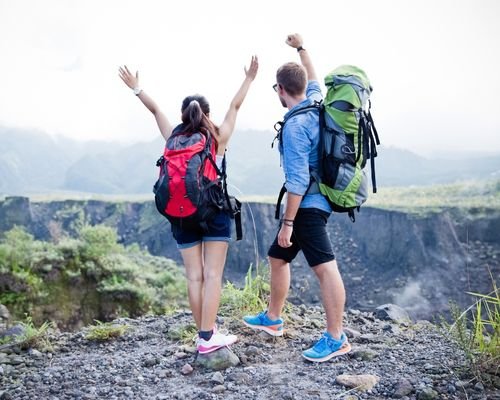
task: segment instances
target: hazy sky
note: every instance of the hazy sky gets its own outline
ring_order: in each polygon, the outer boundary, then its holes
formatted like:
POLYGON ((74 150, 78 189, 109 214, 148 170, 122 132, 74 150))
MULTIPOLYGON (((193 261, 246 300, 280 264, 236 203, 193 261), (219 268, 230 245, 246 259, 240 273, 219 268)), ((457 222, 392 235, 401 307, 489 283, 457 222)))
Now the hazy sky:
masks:
POLYGON ((429 154, 447 150, 500 152, 500 2, 494 0, 358 1, 222 1, 192 0, 188 1, 0 0, 0 75, 2 79, 0 102, 0 125, 31 127, 84 140, 89 139, 121 140, 127 142, 150 140, 158 135, 154 119, 117 76, 118 65, 125 64, 140 71, 141 86, 152 95, 173 123, 178 122, 182 98, 198 91, 210 100, 214 121, 221 122, 231 99, 244 77, 243 68, 253 53, 259 56, 261 69, 238 116, 237 129, 270 129, 285 112, 272 89, 277 67, 285 62, 298 59, 297 53, 283 43, 288 33, 300 31, 321 78, 339 64, 356 64, 367 71, 374 87, 372 112, 384 145, 401 147, 429 154))

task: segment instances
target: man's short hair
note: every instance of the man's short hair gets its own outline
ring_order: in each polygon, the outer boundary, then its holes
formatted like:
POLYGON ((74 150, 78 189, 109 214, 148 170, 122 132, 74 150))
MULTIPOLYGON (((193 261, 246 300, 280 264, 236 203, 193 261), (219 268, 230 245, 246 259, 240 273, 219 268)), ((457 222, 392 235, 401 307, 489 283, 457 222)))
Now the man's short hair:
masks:
POLYGON ((301 95, 305 92, 307 85, 307 73, 304 67, 297 63, 293 62, 289 62, 281 66, 278 70, 276 76, 277 83, 281 85, 286 91, 290 95, 295 97, 301 95))

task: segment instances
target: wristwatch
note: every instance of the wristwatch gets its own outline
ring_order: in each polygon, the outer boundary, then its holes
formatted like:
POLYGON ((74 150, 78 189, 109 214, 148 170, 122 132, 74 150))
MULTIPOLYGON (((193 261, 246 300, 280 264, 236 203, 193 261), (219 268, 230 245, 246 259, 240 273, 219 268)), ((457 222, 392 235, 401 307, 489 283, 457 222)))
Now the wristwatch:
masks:
POLYGON ((142 91, 143 90, 139 87, 135 87, 137 88, 133 88, 133 92, 136 96, 139 95, 142 91))

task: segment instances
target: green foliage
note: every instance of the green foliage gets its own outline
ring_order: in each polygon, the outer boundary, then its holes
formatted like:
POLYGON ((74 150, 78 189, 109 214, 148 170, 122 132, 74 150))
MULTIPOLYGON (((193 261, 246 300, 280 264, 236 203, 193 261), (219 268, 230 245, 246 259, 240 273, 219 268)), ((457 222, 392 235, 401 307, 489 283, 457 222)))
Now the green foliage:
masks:
POLYGON ((41 350, 50 350, 52 346, 49 339, 49 331, 53 326, 51 322, 44 322, 38 327, 35 326, 31 317, 27 315, 26 321, 22 323, 23 328, 24 326, 25 331, 24 335, 21 336, 20 341, 20 347, 25 349, 35 347, 41 350))
POLYGON ((164 314, 169 308, 171 303, 186 303, 187 293, 186 283, 178 266, 170 260, 152 256, 143 251, 136 248, 126 248, 124 253, 108 257, 105 261, 106 269, 111 273, 98 285, 98 290, 112 298, 125 300, 135 298, 138 310, 132 313, 137 315, 152 312, 158 314, 164 314))
POLYGON ((228 281, 224 286, 221 297, 221 302, 220 311, 221 315, 229 316, 235 318, 239 318, 246 314, 260 312, 267 306, 267 298, 270 292, 270 288, 268 274, 268 270, 262 265, 257 267, 254 272, 251 264, 245 278, 245 283, 242 289, 238 288, 228 281))
POLYGON ((16 226, 14 228, 4 234, 3 246, 1 253, 0 253, 4 258, 0 260, 2 267, 7 266, 4 264, 10 264, 14 268, 18 268, 23 265, 28 264, 33 250, 34 241, 32 235, 26 232, 24 228, 16 226))
POLYGON ((36 274, 36 263, 40 261, 41 253, 46 252, 46 247, 43 242, 35 241, 33 237, 22 228, 17 226, 5 233, 4 238, 0 244, 0 273, 9 276, 8 285, 1 288, 0 298, 0 302, 8 307, 13 311, 21 311, 16 314, 23 315, 31 310, 27 308, 20 307, 21 302, 30 301, 35 298, 43 296, 43 280, 36 274), (11 287, 16 288, 16 290, 10 290, 11 287))
POLYGON ((121 336, 126 333, 130 326, 124 325, 119 325, 111 323, 106 323, 96 320, 96 324, 89 327, 85 337, 87 340, 96 341, 107 341, 121 336))
POLYGON ((121 249, 117 242, 117 234, 115 229, 107 226, 101 225, 95 226, 85 225, 80 231, 80 238, 83 243, 81 251, 82 256, 91 259, 97 259, 106 255, 117 252, 121 249))
POLYGON ((2 287, 0 287, 0 302, 6 305, 15 317, 29 312, 37 322, 37 310, 41 315, 45 305, 59 304, 58 314, 61 318, 74 319, 74 310, 86 314, 82 317, 84 322, 120 315, 136 316, 151 312, 162 314, 174 303, 185 304, 187 296, 186 284, 182 271, 173 261, 160 257, 151 256, 137 245, 127 248, 117 243, 117 235, 115 230, 105 226, 86 226, 81 229, 80 238, 74 239, 63 237, 56 243, 43 242, 37 241, 23 229, 17 227, 6 233, 0 244, 0 274, 2 287), (100 303, 105 304, 106 315, 101 315, 100 303))
POLYGON ((459 307, 453 304, 451 308, 452 314, 453 324, 443 323, 448 331, 464 351, 470 361, 474 371, 479 378, 485 373, 491 373, 498 374, 500 355, 500 292, 492 276, 493 288, 490 294, 468 293, 476 298, 476 302, 461 313, 459 307))
POLYGON ((166 306, 164 310, 164 315, 169 316, 175 315, 181 307, 179 305, 176 301, 173 301, 166 305, 166 306))

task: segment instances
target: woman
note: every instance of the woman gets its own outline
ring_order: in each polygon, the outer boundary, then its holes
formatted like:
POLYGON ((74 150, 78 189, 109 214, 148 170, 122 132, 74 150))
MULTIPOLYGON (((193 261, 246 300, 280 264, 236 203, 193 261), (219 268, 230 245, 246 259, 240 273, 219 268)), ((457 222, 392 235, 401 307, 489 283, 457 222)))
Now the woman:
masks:
MULTIPOLYGON (((209 225, 209 232, 203 232, 172 227, 172 231, 184 263, 188 282, 188 297, 193 316, 199 333, 196 342, 198 353, 209 353, 222 347, 232 345, 238 338, 234 335, 228 335, 217 331, 215 323, 219 306, 222 287, 222 277, 230 236, 230 216, 224 211, 217 215, 209 225)), ((209 132, 216 141, 217 145, 217 163, 220 170, 225 151, 234 129, 237 114, 258 71, 258 60, 256 56, 252 56, 249 68, 244 67, 245 75, 243 82, 231 102, 222 124, 218 128, 210 119, 210 110, 208 102, 204 97, 199 95, 189 96, 184 99, 181 109, 183 125, 201 129, 209 132)), ((153 100, 140 88, 138 71, 133 75, 126 66, 119 68, 119 76, 124 82, 153 114, 155 118, 160 131, 165 140, 171 135, 173 128, 169 121, 153 100)))

